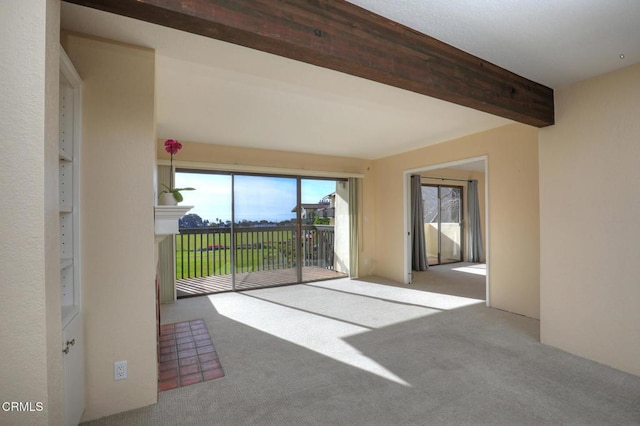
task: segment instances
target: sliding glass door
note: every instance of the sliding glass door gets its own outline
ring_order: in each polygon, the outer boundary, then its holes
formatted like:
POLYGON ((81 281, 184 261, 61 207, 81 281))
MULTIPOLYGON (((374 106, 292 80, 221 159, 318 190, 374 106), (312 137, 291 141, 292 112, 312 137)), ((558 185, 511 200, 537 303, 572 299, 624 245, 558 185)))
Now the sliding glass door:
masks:
POLYGON ((301 282, 306 282, 348 275, 349 255, 349 223, 348 200, 348 182, 345 180, 301 178, 301 213, 300 217, 301 229, 301 282))
POLYGON ((462 198, 462 187, 458 186, 432 185, 422 185, 422 192, 424 207, 424 219, 428 261, 430 265, 458 262, 463 261, 462 240, 463 213, 462 198))
POLYGON ((180 170, 176 174, 176 186, 195 186, 196 191, 185 192, 183 205, 194 205, 193 210, 180 220, 180 233, 175 239, 177 297, 182 297, 226 291, 240 290, 321 280, 349 276, 349 264, 350 234, 349 230, 348 181, 338 179, 232 173, 207 172, 180 170))

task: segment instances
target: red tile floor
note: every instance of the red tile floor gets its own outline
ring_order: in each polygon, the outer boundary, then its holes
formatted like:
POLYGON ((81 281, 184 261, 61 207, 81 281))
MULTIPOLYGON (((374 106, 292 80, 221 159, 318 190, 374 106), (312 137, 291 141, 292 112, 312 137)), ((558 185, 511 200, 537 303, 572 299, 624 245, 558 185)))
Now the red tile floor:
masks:
POLYGON ((161 325, 160 329, 159 390, 163 391, 219 378, 225 375, 207 328, 203 320, 199 319, 191 321, 161 325))

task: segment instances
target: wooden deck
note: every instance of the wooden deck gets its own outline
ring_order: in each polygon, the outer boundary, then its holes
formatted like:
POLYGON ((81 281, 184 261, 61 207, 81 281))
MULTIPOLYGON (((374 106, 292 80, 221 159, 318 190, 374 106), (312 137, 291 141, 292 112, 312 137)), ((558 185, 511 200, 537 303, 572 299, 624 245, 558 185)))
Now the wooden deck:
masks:
MULTIPOLYGON (((246 273, 240 273, 236 274, 236 290, 246 290, 256 288, 288 284, 292 284, 297 283, 296 268, 265 271, 246 273)), ((223 292, 232 291, 232 276, 230 275, 212 276, 176 280, 176 289, 178 298, 199 295, 223 292)), ((349 275, 320 267, 312 266, 302 268, 302 277, 304 282, 332 279, 347 277, 349 275)))

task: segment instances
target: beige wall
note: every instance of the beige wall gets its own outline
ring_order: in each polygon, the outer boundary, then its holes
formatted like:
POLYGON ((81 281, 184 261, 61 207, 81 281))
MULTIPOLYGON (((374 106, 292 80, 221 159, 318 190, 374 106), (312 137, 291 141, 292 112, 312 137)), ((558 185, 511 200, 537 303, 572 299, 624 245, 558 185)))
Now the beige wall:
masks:
POLYGON ((155 56, 153 51, 74 35, 63 35, 63 45, 83 80, 83 92, 80 201, 82 233, 81 244, 83 299, 85 315, 87 404, 84 419, 91 419, 154 403, 157 399, 157 380, 154 237, 153 210, 154 201, 155 129, 154 114, 155 56), (128 379, 116 382, 113 378, 113 362, 128 360, 128 379))
POLYGON ((540 131, 541 255, 541 336, 542 342, 635 374, 640 374, 640 280, 638 272, 640 200, 640 64, 583 82, 556 92, 556 125, 540 131))
MULTIPOLYGON (((206 144, 180 140, 184 147, 174 159, 174 165, 182 163, 185 167, 192 163, 204 163, 222 165, 228 165, 232 168, 238 165, 279 169, 295 169, 303 176, 305 170, 314 172, 323 171, 329 175, 333 173, 348 173, 365 175, 362 180, 360 217, 362 229, 360 233, 359 256, 359 267, 361 276, 365 276, 373 254, 373 237, 375 233, 372 210, 373 200, 375 196, 372 177, 372 161, 351 158, 278 151, 266 149, 240 148, 222 145, 206 144)), ((159 160, 168 160, 169 156, 163 148, 164 140, 157 140, 157 155, 159 160)))
POLYGON ((61 301, 60 248, 59 181, 59 88, 60 66, 59 62, 60 52, 59 34, 60 30, 60 0, 47 1, 47 41, 45 74, 46 80, 45 103, 46 112, 45 119, 45 229, 44 235, 46 276, 47 340, 48 419, 50 424, 59 424, 64 415, 63 372, 62 364, 61 301))
POLYGON ((375 178, 374 212, 377 225, 375 229, 375 267, 372 273, 399 281, 404 281, 403 171, 486 155, 488 159, 489 213, 489 239, 488 267, 491 303, 494 307, 539 319, 539 243, 537 129, 524 125, 514 124, 382 159, 374 162, 375 178))
POLYGON ((3 292, 0 302, 2 325, 0 333, 0 382, 2 389, 2 401, 42 402, 44 411, 24 413, 0 411, 0 424, 60 424, 62 420, 62 375, 59 256, 58 237, 57 160, 58 106, 58 56, 59 2, 40 0, 29 1, 9 0, 2 3, 0 17, 0 50, 11 55, 0 60, 0 126, 3 136, 0 160, 0 193, 6 197, 0 205, 0 233, 2 240, 0 247, 0 280, 3 292))
MULTIPOLYGON (((174 158, 174 162, 195 162, 277 168, 350 173, 365 173, 370 165, 370 161, 353 158, 280 151, 267 149, 243 148, 224 145, 207 144, 180 140, 184 147, 174 158)), ((157 140, 157 155, 159 160, 169 160, 170 156, 163 148, 164 140, 157 140)))

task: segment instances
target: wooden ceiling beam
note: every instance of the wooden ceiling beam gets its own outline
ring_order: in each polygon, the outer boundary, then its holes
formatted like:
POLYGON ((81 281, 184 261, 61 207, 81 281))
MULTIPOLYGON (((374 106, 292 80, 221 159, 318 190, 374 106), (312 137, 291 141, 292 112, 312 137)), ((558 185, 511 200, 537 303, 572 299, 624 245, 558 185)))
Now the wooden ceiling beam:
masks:
POLYGON ((554 105, 552 89, 529 80, 428 36, 342 0, 64 0, 69 2, 236 44, 345 73, 418 93, 538 127, 543 127, 554 124, 554 105))

